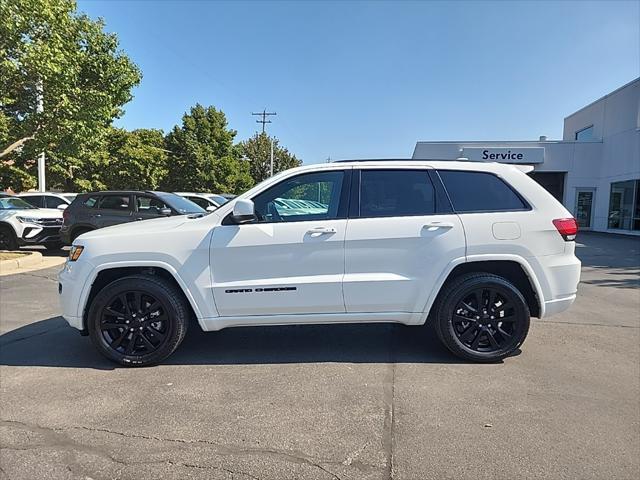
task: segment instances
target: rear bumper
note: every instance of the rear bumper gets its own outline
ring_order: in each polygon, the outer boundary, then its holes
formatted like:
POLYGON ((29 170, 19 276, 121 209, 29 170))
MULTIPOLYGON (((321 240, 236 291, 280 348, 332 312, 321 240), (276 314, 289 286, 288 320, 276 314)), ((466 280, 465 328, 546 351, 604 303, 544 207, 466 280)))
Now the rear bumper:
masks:
POLYGON ((558 255, 543 256, 533 259, 532 266, 536 271, 536 275, 540 282, 543 296, 541 317, 545 318, 566 310, 575 302, 581 271, 581 261, 571 252, 558 255))

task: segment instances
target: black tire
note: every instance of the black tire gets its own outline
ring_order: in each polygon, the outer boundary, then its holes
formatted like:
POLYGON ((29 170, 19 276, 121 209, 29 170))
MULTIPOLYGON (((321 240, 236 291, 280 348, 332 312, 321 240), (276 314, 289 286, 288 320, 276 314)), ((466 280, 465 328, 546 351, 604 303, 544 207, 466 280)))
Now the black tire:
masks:
POLYGON ((91 339, 98 350, 109 359, 122 365, 136 367, 153 365, 161 362, 171 355, 184 339, 191 314, 190 309, 182 293, 170 282, 161 277, 140 274, 124 277, 114 281, 103 288, 95 297, 91 303, 87 320, 87 326, 91 339))
POLYGON ((76 230, 72 231, 71 236, 70 234, 71 239, 71 243, 73 243, 79 236, 93 230, 90 228, 79 228, 76 230))
POLYGON ((47 250, 60 250, 63 248, 64 244, 65 243, 59 242, 47 242, 49 243, 45 243, 44 245, 47 250))
POLYGON ((451 282, 441 296, 436 309, 435 328, 438 337, 453 354, 466 360, 477 362, 497 362, 513 354, 523 343, 528 333, 530 322, 530 311, 522 294, 512 283, 502 277, 487 273, 472 273, 463 275, 451 282))
POLYGON ((18 250, 18 243, 16 235, 12 227, 5 225, 0 225, 0 250, 18 250))

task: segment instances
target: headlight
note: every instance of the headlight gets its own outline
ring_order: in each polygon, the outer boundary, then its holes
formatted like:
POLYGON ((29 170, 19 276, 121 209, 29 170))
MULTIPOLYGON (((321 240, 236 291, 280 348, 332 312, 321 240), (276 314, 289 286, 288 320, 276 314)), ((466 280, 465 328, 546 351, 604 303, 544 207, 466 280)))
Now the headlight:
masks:
POLYGON ((33 217, 16 216, 16 219, 22 223, 40 224, 42 221, 41 219, 33 217))
POLYGON ((69 261, 74 262, 78 260, 84 249, 84 247, 79 245, 72 245, 69 252, 69 261))

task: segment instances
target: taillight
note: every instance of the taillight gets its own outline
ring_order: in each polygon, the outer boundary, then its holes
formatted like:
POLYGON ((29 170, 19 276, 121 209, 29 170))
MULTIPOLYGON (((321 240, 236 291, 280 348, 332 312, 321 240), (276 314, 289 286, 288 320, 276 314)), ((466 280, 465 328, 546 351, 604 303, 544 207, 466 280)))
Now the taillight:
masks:
POLYGON ((63 218, 63 223, 68 221, 69 219, 70 214, 69 213, 67 210, 68 209, 65 209, 62 214, 63 218))
POLYGON ((561 234, 565 241, 574 241, 578 232, 578 226, 575 218, 563 218, 561 219, 554 219, 553 223, 557 230, 561 234))

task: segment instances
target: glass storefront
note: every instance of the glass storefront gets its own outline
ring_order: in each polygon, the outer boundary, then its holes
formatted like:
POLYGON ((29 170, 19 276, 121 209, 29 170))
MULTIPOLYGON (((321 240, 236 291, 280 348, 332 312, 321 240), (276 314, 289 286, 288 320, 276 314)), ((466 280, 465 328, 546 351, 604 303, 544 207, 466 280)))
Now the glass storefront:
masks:
POLYGON ((608 228, 612 229, 635 230, 640 230, 640 180, 630 180, 626 181, 612 183, 610 196, 608 222, 608 228))

